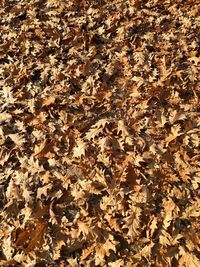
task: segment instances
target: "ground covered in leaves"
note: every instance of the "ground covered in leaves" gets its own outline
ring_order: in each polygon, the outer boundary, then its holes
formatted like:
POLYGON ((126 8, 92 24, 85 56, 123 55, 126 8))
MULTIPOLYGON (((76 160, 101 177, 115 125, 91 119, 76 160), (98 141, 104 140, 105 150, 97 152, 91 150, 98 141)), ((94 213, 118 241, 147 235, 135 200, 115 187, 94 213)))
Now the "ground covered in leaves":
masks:
POLYGON ((133 0, 65 0, 0 0, 0 266, 73 266, 98 266, 119 267, 128 266, 143 267, 147 266, 200 267, 199 253, 200 235, 200 202, 199 198, 200 166, 199 145, 200 141, 199 84, 200 65, 199 32, 200 19, 198 1, 186 0, 141 1, 133 0))

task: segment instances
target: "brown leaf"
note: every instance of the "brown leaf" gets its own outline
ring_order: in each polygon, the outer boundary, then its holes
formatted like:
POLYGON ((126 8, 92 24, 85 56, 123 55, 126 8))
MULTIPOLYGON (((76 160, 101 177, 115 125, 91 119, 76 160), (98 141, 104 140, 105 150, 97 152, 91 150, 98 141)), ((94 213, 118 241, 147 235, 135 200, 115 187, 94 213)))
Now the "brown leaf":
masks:
POLYGON ((55 143, 54 139, 53 141, 52 139, 49 143, 49 140, 44 140, 46 141, 43 141, 38 149, 39 151, 35 154, 35 158, 39 159, 39 158, 43 157, 47 156, 45 157, 51 158, 54 154, 49 152, 53 151, 52 150, 55 143))
POLYGON ((132 188, 134 185, 138 185, 137 184, 138 175, 137 175, 133 166, 130 162, 128 165, 128 167, 126 171, 126 175, 123 182, 124 184, 132 188))
POLYGON ((25 228, 27 229, 21 229, 18 235, 17 236, 17 240, 16 238, 15 245, 18 246, 22 246, 28 239, 33 228, 32 229, 31 225, 30 225, 25 228))
POLYGON ((32 233, 30 243, 29 241, 27 248, 26 246, 25 252, 28 253, 33 250, 36 246, 41 245, 44 232, 46 227, 46 223, 38 223, 40 222, 36 223, 36 227, 34 232, 32 233))

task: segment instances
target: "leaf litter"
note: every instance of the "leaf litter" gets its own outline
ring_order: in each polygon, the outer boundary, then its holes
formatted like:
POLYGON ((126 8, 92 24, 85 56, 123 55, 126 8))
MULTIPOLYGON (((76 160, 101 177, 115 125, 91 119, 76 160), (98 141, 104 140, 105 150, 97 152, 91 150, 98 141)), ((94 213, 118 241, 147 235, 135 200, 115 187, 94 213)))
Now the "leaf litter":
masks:
POLYGON ((199 8, 198 1, 155 1, 120 0, 108 1, 72 0, 66 1, 50 0, 10 1, 0 2, 0 224, 0 266, 104 266, 115 267, 132 266, 195 267, 200 266, 199 252, 200 236, 199 232, 200 210, 199 196, 200 168, 199 146, 200 142, 199 95, 200 62, 199 57, 199 8))

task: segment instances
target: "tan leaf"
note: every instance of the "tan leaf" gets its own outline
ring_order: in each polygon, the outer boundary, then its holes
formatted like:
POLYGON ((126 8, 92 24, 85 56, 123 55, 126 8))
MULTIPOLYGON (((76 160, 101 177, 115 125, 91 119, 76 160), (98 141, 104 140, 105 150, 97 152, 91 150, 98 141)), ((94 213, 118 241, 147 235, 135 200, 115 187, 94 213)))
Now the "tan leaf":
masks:
POLYGON ((110 250, 114 251, 115 253, 116 251, 116 245, 119 243, 115 241, 114 242, 113 237, 109 236, 111 237, 109 239, 108 237, 104 243, 99 243, 97 244, 95 249, 96 251, 96 257, 97 257, 101 260, 103 260, 105 256, 109 256, 110 254, 110 250))
POLYGON ((181 257, 178 262, 178 266, 181 267, 199 267, 200 265, 200 261, 194 254, 190 253, 187 252, 184 247, 180 246, 179 250, 180 252, 178 253, 182 256, 181 257))
POLYGON ((51 96, 43 100, 42 105, 42 107, 48 106, 54 103, 56 99, 55 97, 51 96))
POLYGON ((53 185, 50 183, 42 187, 39 187, 37 190, 37 198, 40 199, 41 199, 42 195, 46 197, 47 195, 48 190, 50 190, 51 189, 53 185))
POLYGON ((180 133, 181 129, 180 125, 175 125, 173 126, 172 126, 170 135, 169 136, 165 138, 165 140, 167 143, 167 144, 174 140, 175 139, 183 133, 180 133))
POLYGON ((156 230, 158 226, 157 227, 158 221, 157 217, 154 216, 151 222, 150 223, 149 227, 147 229, 147 238, 152 238, 154 233, 155 233, 155 229, 156 230))
POLYGON ((78 139, 76 142, 76 147, 73 148, 73 156, 76 158, 82 158, 80 157, 85 156, 86 145, 86 141, 85 143, 82 139, 78 139))
POLYGON ((125 265, 124 260, 123 259, 119 259, 113 262, 108 263, 108 266, 111 267, 124 267, 125 265))
POLYGON ((85 260, 94 250, 96 245, 94 242, 92 245, 85 249, 83 249, 81 257, 81 260, 85 260))
POLYGON ((90 231, 90 227, 85 223, 81 221, 78 222, 79 234, 82 233, 83 233, 84 236, 87 236, 88 235, 90 231))
POLYGON ((18 146, 20 147, 24 144, 26 140, 25 139, 22 135, 15 133, 17 134, 9 134, 9 136, 14 143, 18 146))
POLYGON ((125 142, 129 145, 132 145, 133 143, 132 137, 131 136, 128 131, 126 126, 125 125, 123 120, 119 120, 118 123, 118 129, 117 127, 118 131, 117 129, 118 135, 121 131, 122 137, 123 137, 125 142))
POLYGON ((110 228, 115 230, 116 232, 120 232, 120 228, 116 218, 112 218, 111 215, 107 214, 106 214, 104 218, 108 221, 110 228))

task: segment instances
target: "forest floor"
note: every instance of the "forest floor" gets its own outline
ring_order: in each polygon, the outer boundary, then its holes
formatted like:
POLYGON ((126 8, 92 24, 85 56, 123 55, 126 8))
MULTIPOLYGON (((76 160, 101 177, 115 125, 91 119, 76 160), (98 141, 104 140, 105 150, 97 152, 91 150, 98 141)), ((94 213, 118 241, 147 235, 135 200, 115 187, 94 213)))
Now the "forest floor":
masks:
POLYGON ((200 21, 198 1, 186 0, 148 0, 94 0, 24 0, 1 0, 0 5, 0 266, 42 267, 46 266, 75 267, 83 266, 133 267, 200 267, 200 200, 199 196, 200 172, 200 114, 199 110, 200 84, 200 46, 199 31, 200 21))

